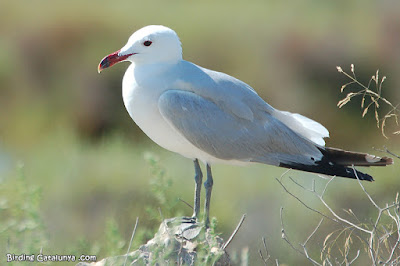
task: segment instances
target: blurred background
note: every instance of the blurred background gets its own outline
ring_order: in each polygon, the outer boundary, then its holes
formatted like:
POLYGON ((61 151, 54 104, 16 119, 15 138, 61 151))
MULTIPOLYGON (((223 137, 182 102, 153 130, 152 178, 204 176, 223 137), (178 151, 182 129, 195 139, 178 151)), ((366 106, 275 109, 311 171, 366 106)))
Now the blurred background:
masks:
MULTIPOLYGON (((357 78, 365 85, 379 68, 380 76, 387 76, 382 89, 383 96, 396 105, 400 102, 400 2, 395 0, 375 1, 298 1, 290 3, 283 1, 110 1, 85 2, 73 0, 68 2, 48 1, 23 2, 5 1, 0 2, 0 223, 4 252, 22 253, 42 248, 49 254, 96 252, 99 258, 111 255, 104 243, 108 231, 116 239, 114 244, 125 251, 137 216, 139 219, 138 235, 133 247, 138 247, 155 233, 160 222, 159 207, 164 217, 176 215, 191 215, 192 211, 178 199, 192 203, 194 184, 193 164, 190 160, 164 150, 149 140, 132 121, 124 108, 121 95, 121 81, 128 63, 119 64, 99 74, 96 67, 104 56, 121 48, 134 31, 149 24, 161 24, 176 30, 181 40, 185 59, 207 68, 227 73, 248 83, 268 102, 276 108, 302 114, 320 122, 330 131, 329 146, 385 155, 373 149, 386 146, 395 153, 400 153, 399 137, 390 133, 397 129, 394 121, 387 121, 387 140, 376 126, 373 110, 361 119, 360 98, 355 98, 340 110, 336 103, 350 91, 358 91, 361 87, 349 86, 342 94, 339 88, 350 80, 336 70, 338 65, 350 74, 350 64, 354 64, 357 78)), ((262 246, 261 237, 266 237, 271 257, 289 265, 306 260, 281 240, 280 207, 284 207, 286 229, 294 243, 304 242, 320 219, 287 194, 275 179, 280 177, 286 170, 268 166, 238 167, 218 165, 213 167, 214 183, 211 212, 218 220, 217 230, 227 240, 243 213, 247 213, 247 219, 229 248, 233 254, 248 246, 252 265, 262 264, 257 252, 262 246)), ((353 208, 361 220, 368 220, 377 213, 354 180, 336 179, 330 184, 327 199, 336 210, 353 208)), ((381 206, 393 200, 399 188, 398 159, 394 167, 363 169, 375 177, 376 182, 364 185, 381 206)), ((308 187, 315 178, 318 188, 327 182, 311 174, 292 171, 288 174, 308 187)), ((303 190, 297 190, 298 195, 311 202, 316 199, 303 190)), ((313 242, 317 247, 324 238, 323 234, 313 242)), ((389 110, 382 104, 380 111, 383 116, 389 110)))

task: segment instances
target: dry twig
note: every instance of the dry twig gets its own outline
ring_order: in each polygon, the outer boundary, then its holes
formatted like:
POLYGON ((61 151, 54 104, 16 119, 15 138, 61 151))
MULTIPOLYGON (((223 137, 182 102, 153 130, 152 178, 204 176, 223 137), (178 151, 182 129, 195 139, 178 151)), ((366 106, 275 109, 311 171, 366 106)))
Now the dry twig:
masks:
POLYGON ((136 232, 137 227, 139 218, 137 216, 134 228, 132 234, 128 248, 125 259, 124 266, 125 266, 127 261, 129 252, 131 247, 131 245, 133 241, 134 236, 136 232))
POLYGON ((269 265, 267 264, 269 259, 270 259, 270 255, 266 244, 266 240, 265 237, 262 237, 263 246, 265 251, 265 258, 261 249, 259 249, 259 254, 264 264, 265 265, 269 265))
POLYGON ((313 231, 301 245, 302 250, 296 247, 289 239, 285 231, 283 220, 283 207, 280 212, 282 232, 282 237, 289 245, 293 249, 304 256, 315 265, 323 265, 344 264, 349 265, 355 262, 360 257, 361 251, 359 248, 352 259, 350 251, 356 239, 365 245, 368 254, 372 264, 375 265, 383 263, 389 265, 393 265, 400 261, 400 218, 399 211, 400 207, 398 193, 393 204, 388 204, 384 207, 380 207, 373 199, 358 178, 358 182, 364 194, 366 195, 374 209, 378 211, 376 218, 371 223, 361 222, 355 214, 350 209, 345 212, 355 218, 357 222, 353 222, 337 213, 333 209, 324 199, 328 187, 335 178, 333 178, 326 183, 321 193, 317 193, 315 189, 315 181, 313 180, 311 189, 305 187, 289 176, 288 179, 301 188, 317 197, 324 207, 328 214, 313 208, 308 205, 297 196, 292 193, 284 184, 282 175, 280 179, 276 179, 286 192, 308 209, 323 217, 313 231), (307 249, 307 245, 320 228, 325 217, 331 221, 341 226, 343 229, 333 231, 326 236, 320 254, 321 264, 311 257, 307 249), (333 255, 334 250, 339 252, 341 259, 333 255), (389 217, 392 223, 384 221, 383 217, 389 217), (342 238, 344 242, 342 245, 337 242, 342 238))
POLYGON ((223 244, 222 250, 225 250, 231 242, 243 223, 246 217, 246 214, 243 214, 237 226, 229 238, 224 245, 223 244))

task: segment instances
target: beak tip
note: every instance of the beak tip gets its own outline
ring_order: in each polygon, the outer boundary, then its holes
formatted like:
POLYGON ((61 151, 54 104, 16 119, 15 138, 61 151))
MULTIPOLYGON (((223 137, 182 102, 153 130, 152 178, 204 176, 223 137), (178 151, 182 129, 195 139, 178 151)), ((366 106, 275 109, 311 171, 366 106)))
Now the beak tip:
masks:
POLYGON ((127 58, 133 54, 123 55, 119 55, 120 50, 117 51, 104 57, 101 61, 98 66, 98 73, 99 73, 103 70, 112 66, 119 62, 123 61, 127 58))

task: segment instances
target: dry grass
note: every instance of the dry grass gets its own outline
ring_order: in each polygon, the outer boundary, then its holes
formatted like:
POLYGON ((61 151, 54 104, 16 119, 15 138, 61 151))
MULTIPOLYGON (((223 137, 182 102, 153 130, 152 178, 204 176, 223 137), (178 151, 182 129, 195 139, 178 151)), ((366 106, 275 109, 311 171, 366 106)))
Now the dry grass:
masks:
POLYGON ((352 98, 356 97, 361 96, 361 101, 362 117, 364 117, 372 108, 374 113, 377 127, 381 129, 382 135, 386 138, 388 138, 385 131, 385 127, 389 119, 394 121, 398 130, 391 133, 393 134, 400 135, 399 123, 399 119, 400 113, 399 104, 395 105, 388 100, 382 96, 382 88, 383 84, 386 79, 386 75, 380 78, 378 69, 375 74, 372 76, 367 85, 362 84, 357 78, 355 72, 355 68, 353 64, 351 64, 351 75, 345 71, 339 66, 337 66, 338 72, 343 74, 351 80, 342 86, 341 87, 342 94, 346 88, 350 87, 350 85, 356 85, 362 89, 356 91, 352 91, 347 94, 346 97, 339 101, 337 105, 340 109, 341 108, 351 101, 352 98), (389 111, 383 114, 380 110, 381 104, 383 104, 389 107, 389 111), (371 84, 375 84, 375 88, 371 89, 371 84))

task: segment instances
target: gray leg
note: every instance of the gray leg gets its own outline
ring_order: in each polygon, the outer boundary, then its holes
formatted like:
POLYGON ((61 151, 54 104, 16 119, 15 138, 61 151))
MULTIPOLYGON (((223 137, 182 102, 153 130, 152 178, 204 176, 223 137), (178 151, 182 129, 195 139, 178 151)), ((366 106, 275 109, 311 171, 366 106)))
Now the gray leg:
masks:
POLYGON ((211 170, 211 168, 208 163, 207 166, 207 179, 204 184, 206 192, 205 205, 205 227, 208 228, 209 226, 209 212, 211 196, 212 188, 213 184, 213 180, 211 170))
POLYGON ((193 217, 197 219, 199 214, 200 206, 200 196, 202 180, 203 175, 202 174, 201 169, 197 158, 194 160, 195 174, 195 186, 194 205, 194 210, 193 217))

